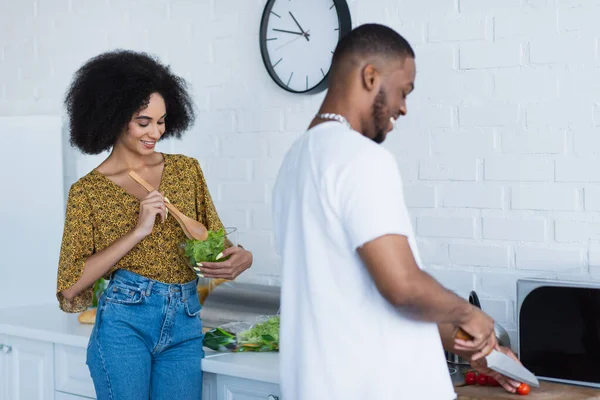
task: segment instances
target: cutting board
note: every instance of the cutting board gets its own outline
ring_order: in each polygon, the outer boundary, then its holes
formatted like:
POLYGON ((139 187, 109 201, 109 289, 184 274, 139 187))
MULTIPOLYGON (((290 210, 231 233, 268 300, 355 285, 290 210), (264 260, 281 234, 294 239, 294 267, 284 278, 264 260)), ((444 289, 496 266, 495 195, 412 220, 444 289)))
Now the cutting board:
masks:
POLYGON ((454 388, 458 396, 458 400, 475 400, 516 399, 545 400, 583 400, 600 399, 600 389, 596 389, 546 382, 540 382, 540 388, 531 388, 530 394, 526 396, 521 396, 506 392, 503 388, 499 387, 465 386, 454 388))

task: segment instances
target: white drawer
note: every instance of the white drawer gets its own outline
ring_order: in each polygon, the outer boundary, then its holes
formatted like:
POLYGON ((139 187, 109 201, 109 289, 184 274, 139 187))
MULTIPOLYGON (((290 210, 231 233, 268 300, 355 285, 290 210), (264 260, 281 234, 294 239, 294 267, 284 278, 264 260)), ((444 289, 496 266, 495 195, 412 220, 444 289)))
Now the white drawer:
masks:
POLYGON ((217 396, 219 400, 280 400, 281 397, 279 385, 275 384, 222 375, 217 375, 217 396))
POLYGON ((86 348, 55 344, 55 389, 61 392, 92 398, 96 398, 93 382, 90 375, 88 367, 86 364, 86 348))

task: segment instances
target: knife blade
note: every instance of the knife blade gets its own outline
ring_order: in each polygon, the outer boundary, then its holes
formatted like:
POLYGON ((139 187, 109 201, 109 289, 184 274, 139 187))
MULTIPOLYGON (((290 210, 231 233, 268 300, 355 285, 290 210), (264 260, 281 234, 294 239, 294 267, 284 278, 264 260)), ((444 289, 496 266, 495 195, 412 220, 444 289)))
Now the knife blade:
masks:
POLYGON ((539 387, 539 382, 535 375, 526 368, 508 356, 494 349, 490 354, 485 357, 489 368, 519 382, 524 382, 530 385, 530 386, 539 387))
MULTIPOLYGON (((485 358, 489 368, 507 377, 519 382, 523 382, 535 387, 539 387, 539 381, 533 373, 510 357, 495 349, 493 349, 485 358)), ((463 340, 472 340, 473 337, 460 328, 459 328, 456 334, 456 338, 463 340)))

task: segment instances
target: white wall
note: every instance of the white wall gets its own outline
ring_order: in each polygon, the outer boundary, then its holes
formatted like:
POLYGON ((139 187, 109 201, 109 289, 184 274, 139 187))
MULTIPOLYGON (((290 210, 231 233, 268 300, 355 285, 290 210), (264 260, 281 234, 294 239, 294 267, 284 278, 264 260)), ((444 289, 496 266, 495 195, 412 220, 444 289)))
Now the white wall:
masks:
POLYGON ((62 122, 59 116, 16 116, 0 117, 0 136, 4 145, 4 150, 0 159, 0 255, 0 308, 13 307, 17 304, 25 306, 49 302, 55 298, 56 284, 56 268, 59 257, 57 250, 60 246, 64 221, 64 208, 63 185, 64 175, 61 138, 62 122))
MULTIPOLYGON (((396 155, 405 178, 407 195, 427 268, 445 284, 464 295, 474 287, 484 299, 483 307, 510 329, 515 329, 515 279, 520 276, 569 274, 600 275, 600 104, 600 78, 598 46, 600 4, 591 0, 349 0, 355 24, 372 21, 386 23, 405 35, 416 48, 418 73, 415 93, 409 98, 409 116, 404 119, 401 131, 385 143, 396 155)), ((256 252, 255 266, 245 279, 278 283, 279 265, 273 250, 268 201, 276 170, 286 149, 308 123, 324 95, 304 96, 286 94, 269 79, 261 62, 257 33, 265 0, 170 0, 140 1, 126 0, 0 1, 0 115, 62 114, 61 97, 74 70, 87 58, 109 48, 122 47, 153 52, 191 81, 200 112, 197 124, 183 141, 163 145, 163 151, 182 152, 200 159, 224 222, 242 228, 241 242, 256 252)), ((66 187, 100 161, 66 150, 65 169, 66 187)))

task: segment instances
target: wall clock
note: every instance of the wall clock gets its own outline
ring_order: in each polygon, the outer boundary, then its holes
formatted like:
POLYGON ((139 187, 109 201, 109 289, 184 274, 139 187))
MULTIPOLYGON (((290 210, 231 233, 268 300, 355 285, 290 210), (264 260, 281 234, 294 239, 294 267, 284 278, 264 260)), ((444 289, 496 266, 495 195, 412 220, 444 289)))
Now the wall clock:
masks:
POLYGON ((293 93, 317 93, 325 89, 333 52, 339 40, 351 30, 351 16, 346 0, 268 0, 263 12, 260 29, 260 48, 264 64, 271 78, 282 88, 293 93))

